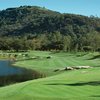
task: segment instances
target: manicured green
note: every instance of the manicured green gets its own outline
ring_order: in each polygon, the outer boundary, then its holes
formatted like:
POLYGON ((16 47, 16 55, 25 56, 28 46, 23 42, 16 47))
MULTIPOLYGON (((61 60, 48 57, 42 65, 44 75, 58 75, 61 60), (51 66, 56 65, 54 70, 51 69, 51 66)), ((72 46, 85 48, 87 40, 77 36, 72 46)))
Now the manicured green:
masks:
POLYGON ((22 67, 31 68, 46 74, 48 77, 35 80, 27 81, 28 82, 19 83, 12 85, 0 88, 0 100, 100 100, 100 58, 98 57, 94 59, 93 58, 98 55, 100 54, 98 53, 62 53, 56 53, 37 51, 39 52, 35 51, 28 54, 32 57, 40 56, 39 57, 39 59, 34 59, 30 60, 20 61, 16 63, 17 67, 19 65, 22 67), (57 73, 53 71, 58 68, 63 68, 69 66, 79 66, 81 65, 92 66, 93 68, 88 69, 84 69, 69 71, 62 71, 57 73), (49 56, 52 57, 49 59, 45 58, 49 56))
POLYGON ((35 57, 39 56, 39 58, 38 59, 28 60, 20 61, 15 64, 16 65, 23 67, 24 67, 37 70, 38 71, 43 72, 49 75, 54 74, 55 74, 54 70, 60 68, 64 68, 68 66, 89 66, 87 65, 94 67, 98 67, 100 66, 100 62, 99 61, 100 59, 99 59, 88 60, 90 59, 97 55, 99 55, 99 53, 62 53, 64 52, 57 53, 49 52, 37 51, 33 51, 35 52, 30 52, 29 55, 31 57, 35 57), (48 59, 45 57, 47 57, 49 56, 52 58, 48 59))

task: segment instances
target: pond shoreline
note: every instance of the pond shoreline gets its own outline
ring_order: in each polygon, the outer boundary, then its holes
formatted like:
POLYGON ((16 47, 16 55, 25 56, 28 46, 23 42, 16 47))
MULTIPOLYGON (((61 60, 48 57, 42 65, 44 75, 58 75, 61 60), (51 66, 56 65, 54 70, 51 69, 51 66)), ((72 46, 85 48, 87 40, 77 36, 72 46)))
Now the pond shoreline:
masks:
POLYGON ((34 70, 20 67, 21 66, 17 66, 13 63, 16 63, 9 60, 0 60, 0 68, 4 67, 3 68, 3 71, 5 69, 6 71, 6 67, 4 66, 11 66, 7 68, 9 69, 10 68, 17 69, 15 68, 20 69, 20 73, 18 72, 19 73, 14 73, 14 72, 10 74, 8 73, 12 71, 8 71, 7 70, 8 74, 6 72, 6 75, 4 71, 4 75, 0 73, 1 74, 0 77, 0 86, 5 86, 11 84, 23 82, 30 80, 38 79, 39 78, 43 78, 44 76, 44 75, 34 70), (1 65, 4 64, 6 65, 1 65))

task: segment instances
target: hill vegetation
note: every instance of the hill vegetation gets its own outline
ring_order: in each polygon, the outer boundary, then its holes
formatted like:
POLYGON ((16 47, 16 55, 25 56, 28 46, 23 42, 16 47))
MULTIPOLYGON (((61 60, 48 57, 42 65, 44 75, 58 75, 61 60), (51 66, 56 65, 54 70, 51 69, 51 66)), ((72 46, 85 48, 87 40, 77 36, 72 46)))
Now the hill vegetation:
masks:
POLYGON ((24 50, 30 50, 28 49, 35 50, 56 50, 73 51, 71 50, 78 51, 96 51, 100 50, 100 18, 92 16, 90 17, 80 15, 70 14, 61 14, 61 13, 49 10, 43 7, 44 8, 33 6, 20 6, 22 7, 14 8, 9 8, 5 10, 0 11, 0 49, 3 50, 17 50, 15 51, 24 50))

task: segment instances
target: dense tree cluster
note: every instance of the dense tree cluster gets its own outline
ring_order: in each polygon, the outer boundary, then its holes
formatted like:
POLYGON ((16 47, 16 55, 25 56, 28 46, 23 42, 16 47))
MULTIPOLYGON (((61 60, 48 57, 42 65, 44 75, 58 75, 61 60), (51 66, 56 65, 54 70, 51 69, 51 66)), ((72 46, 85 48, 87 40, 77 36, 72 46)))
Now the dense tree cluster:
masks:
POLYGON ((62 14, 58 12, 52 11, 45 8, 28 6, 22 6, 18 8, 9 8, 5 10, 0 11, 0 49, 3 50, 17 50, 15 51, 24 50, 29 50, 27 49, 36 50, 55 50, 74 51, 95 51, 100 50, 100 18, 92 16, 89 17, 85 16, 78 15, 72 14, 62 14))

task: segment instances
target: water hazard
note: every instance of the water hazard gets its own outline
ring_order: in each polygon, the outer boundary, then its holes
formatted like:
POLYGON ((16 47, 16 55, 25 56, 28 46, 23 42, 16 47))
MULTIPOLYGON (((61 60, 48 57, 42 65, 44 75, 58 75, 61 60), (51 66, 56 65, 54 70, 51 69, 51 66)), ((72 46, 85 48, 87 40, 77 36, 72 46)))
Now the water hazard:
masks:
POLYGON ((19 82, 23 82, 29 80, 40 78, 45 76, 44 75, 36 71, 28 69, 17 67, 13 66, 11 61, 5 60, 1 61, 0 62, 0 86, 4 86, 10 84, 16 83, 19 82))

